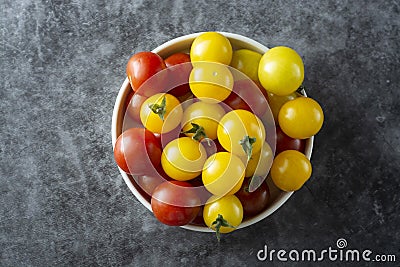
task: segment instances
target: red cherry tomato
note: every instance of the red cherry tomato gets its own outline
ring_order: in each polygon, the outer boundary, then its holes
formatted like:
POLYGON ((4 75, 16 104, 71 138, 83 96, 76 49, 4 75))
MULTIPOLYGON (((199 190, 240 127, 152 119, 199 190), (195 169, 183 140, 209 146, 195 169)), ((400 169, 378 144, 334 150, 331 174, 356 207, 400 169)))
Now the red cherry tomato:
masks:
POLYGON ((188 54, 184 53, 175 53, 164 60, 165 63, 167 67, 172 67, 170 66, 178 65, 180 64, 189 62, 190 64, 190 57, 188 54))
POLYGON ((175 53, 164 60, 165 63, 169 71, 168 75, 168 79, 170 84, 173 89, 167 92, 177 97, 185 95, 191 91, 189 85, 189 79, 190 73, 192 69, 192 66, 189 55, 185 53, 175 53))
POLYGON ((217 152, 227 152, 222 146, 218 140, 214 140, 216 146, 217 152))
POLYGON ((158 141, 153 134, 153 133, 143 128, 132 128, 123 132, 118 138, 115 144, 114 151, 114 157, 117 164, 122 170, 133 175, 144 175, 148 173, 160 164, 161 156, 161 149, 158 141))
POLYGON ((228 105, 228 107, 223 106, 227 113, 233 109, 242 109, 246 110, 251 111, 250 107, 247 104, 236 92, 231 92, 227 99, 226 99, 222 102, 228 105))
MULTIPOLYGON (((202 204, 207 202, 206 201, 211 197, 211 193, 208 192, 203 185, 202 181, 201 176, 199 176, 189 181, 186 182, 188 182, 194 187, 196 187, 196 192, 200 199, 202 204)), ((202 205, 200 208, 199 212, 195 218, 191 223, 191 224, 199 226, 206 226, 203 217, 203 210, 204 206, 202 205)))
POLYGON ((223 101, 226 104, 233 109, 242 109, 247 110, 255 114, 260 117, 266 112, 268 104, 266 96, 266 91, 264 95, 265 89, 261 88, 255 83, 251 80, 236 80, 234 84, 232 92, 228 98, 223 101))
POLYGON ((127 109, 129 105, 134 94, 135 93, 131 90, 130 90, 127 97, 126 96, 126 100, 124 104, 124 109, 127 113, 128 112, 127 109))
POLYGON ((151 203, 152 210, 156 218, 163 223, 172 226, 180 226, 188 224, 196 218, 200 210, 201 203, 191 184, 187 182, 177 181, 166 181, 155 188, 153 192, 151 203))
MULTIPOLYGON (((141 52, 137 53, 130 58, 127 64, 126 73, 130 82, 132 89, 136 92, 142 84, 152 76, 166 68, 165 64, 162 58, 158 54, 148 51, 144 51, 146 52, 141 52)), ((154 94, 152 91, 149 96, 154 94)), ((152 90, 157 90, 156 88, 152 90)), ((145 89, 151 89, 150 88, 145 89)))
POLYGON ((133 178, 138 186, 140 187, 142 195, 144 193, 149 202, 153 193, 155 188, 163 182, 171 180, 171 179, 164 171, 161 166, 160 166, 153 170, 149 170, 149 173, 145 175, 139 176, 134 176, 133 178))
POLYGON ((191 180, 187 181, 189 183, 194 187, 196 188, 196 193, 200 199, 202 204, 205 204, 206 202, 212 195, 204 186, 201 176, 201 175, 191 180))
POLYGON ((181 133, 181 129, 180 125, 174 129, 166 133, 153 133, 156 138, 159 142, 162 148, 164 148, 169 142, 182 136, 182 137, 186 135, 182 134, 181 133))
POLYGON ((288 136, 283 132, 279 126, 276 126, 276 136, 277 140, 276 147, 276 152, 275 154, 277 155, 283 151, 288 150, 296 150, 300 152, 304 153, 305 147, 305 140, 303 139, 295 139, 288 136))
POLYGON ((142 176, 135 176, 135 179, 137 183, 141 188, 147 195, 151 196, 155 188, 159 185, 165 181, 166 180, 162 177, 158 175, 144 175, 142 176))
POLYGON ((242 204, 245 217, 249 217, 254 216, 265 210, 268 205, 270 198, 270 194, 269 189, 265 181, 254 191, 250 193, 248 190, 251 178, 245 178, 241 188, 236 194, 242 204))
POLYGON ((191 224, 199 226, 203 226, 206 227, 206 225, 204 221, 203 214, 203 212, 204 206, 200 206, 200 208, 199 212, 195 218, 191 223, 191 224))
POLYGON ((137 93, 132 93, 132 95, 129 95, 127 99, 127 106, 126 111, 129 116, 134 120, 137 122, 141 123, 140 116, 140 109, 143 103, 143 102, 148 98, 144 96, 137 93))

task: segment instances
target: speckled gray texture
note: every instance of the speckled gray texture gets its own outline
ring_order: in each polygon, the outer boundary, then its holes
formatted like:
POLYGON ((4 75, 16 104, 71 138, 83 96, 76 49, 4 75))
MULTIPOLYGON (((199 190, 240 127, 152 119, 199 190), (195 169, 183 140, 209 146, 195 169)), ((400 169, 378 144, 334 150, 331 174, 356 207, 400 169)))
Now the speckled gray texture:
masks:
POLYGON ((0 179, 0 266, 105 266, 208 265, 237 266, 254 264, 267 265, 268 262, 258 262, 256 254, 265 245, 272 249, 321 249, 336 245, 337 238, 346 238, 349 248, 370 249, 375 253, 388 253, 397 255, 397 266, 400 260, 400 177, 400 98, 399 83, 400 21, 398 1, 165 1, 132 1, 58 0, 28 1, 1 0, 0 5, 1 34, 0 45, 1 108, 0 179), (214 236, 161 225, 133 196, 123 181, 113 160, 110 129, 113 105, 123 79, 127 60, 135 51, 150 50, 169 39, 190 33, 209 30, 233 32, 250 37, 268 46, 288 45, 300 52, 305 62, 308 93, 322 104, 326 117, 324 127, 316 139, 312 161, 314 169, 311 180, 272 216, 253 226, 223 237, 219 245, 214 236))

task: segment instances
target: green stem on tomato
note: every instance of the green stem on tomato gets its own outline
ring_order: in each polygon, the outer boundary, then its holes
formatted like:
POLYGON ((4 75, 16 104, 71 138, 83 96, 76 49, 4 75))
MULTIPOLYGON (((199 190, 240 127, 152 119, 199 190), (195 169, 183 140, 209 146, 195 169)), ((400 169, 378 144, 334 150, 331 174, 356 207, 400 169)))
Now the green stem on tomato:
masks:
POLYGON ((236 229, 237 228, 233 226, 226 221, 221 214, 218 214, 217 218, 216 219, 211 225, 211 226, 215 226, 216 237, 217 237, 219 243, 220 241, 220 229, 223 225, 223 227, 228 227, 236 229))
POLYGON ((204 127, 201 126, 195 123, 191 123, 192 127, 192 128, 186 131, 181 132, 185 134, 188 133, 193 133, 192 139, 193 139, 200 142, 203 138, 207 139, 208 146, 209 144, 210 146, 210 141, 205 131, 204 127))
POLYGON ((247 156, 247 161, 249 161, 250 160, 252 155, 253 145, 256 141, 256 138, 248 136, 246 136, 241 140, 239 142, 247 156))
POLYGON ((149 107, 153 113, 157 114, 160 118, 160 119, 164 121, 164 117, 166 112, 166 97, 164 96, 162 100, 161 104, 156 104, 158 103, 152 104, 150 104, 149 107))

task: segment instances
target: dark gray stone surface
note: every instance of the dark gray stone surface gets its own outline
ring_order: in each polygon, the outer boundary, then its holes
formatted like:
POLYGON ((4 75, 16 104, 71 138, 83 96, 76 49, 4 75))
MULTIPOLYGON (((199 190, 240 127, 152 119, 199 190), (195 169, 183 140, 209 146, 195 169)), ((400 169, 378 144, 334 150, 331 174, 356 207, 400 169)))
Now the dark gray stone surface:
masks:
MULTIPOLYGON (((266 245, 271 249, 310 249, 321 250, 330 246, 336 248, 337 238, 346 238, 349 248, 373 250, 374 254, 395 254, 400 262, 400 177, 400 99, 399 86, 400 18, 398 1, 196 1, 118 1, 2 0, 0 4, 1 37, 0 42, 1 112, 0 175, 0 266, 77 266, 100 265, 106 266, 205 265, 245 265, 260 263, 255 254, 266 245), (324 127, 317 137, 312 161, 314 170, 311 180, 274 214, 256 225, 224 236, 220 244, 216 243, 215 236, 161 225, 133 196, 123 181, 113 160, 110 129, 113 105, 123 79, 126 61, 135 52, 151 49, 172 38, 194 32, 213 30, 232 32, 250 37, 268 46, 285 45, 295 48, 304 58, 308 93, 322 104, 326 117, 324 127)), ((343 264, 337 260, 332 265, 343 264)))

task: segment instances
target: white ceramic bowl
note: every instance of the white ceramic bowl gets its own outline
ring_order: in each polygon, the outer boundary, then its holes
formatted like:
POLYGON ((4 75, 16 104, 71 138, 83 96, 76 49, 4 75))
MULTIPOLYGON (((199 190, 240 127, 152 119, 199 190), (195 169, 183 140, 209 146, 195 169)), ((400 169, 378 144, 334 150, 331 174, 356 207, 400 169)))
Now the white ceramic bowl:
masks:
MULTIPOLYGON (((294 192, 284 192, 275 187, 270 178, 268 178, 267 181, 270 190, 271 196, 270 202, 266 210, 254 217, 244 220, 239 227, 240 228, 246 227, 256 223, 270 215, 285 203, 294 192)), ((128 78, 126 78, 119 91, 114 107, 112 121, 112 143, 114 148, 118 136, 122 133, 122 129, 125 112, 124 111, 124 106, 127 97, 131 89, 128 78)), ((163 58, 165 58, 172 54, 179 52, 189 52, 193 40, 202 33, 195 33, 173 39, 159 46, 151 51, 158 54, 163 58)), ((236 34, 223 32, 219 32, 230 40, 234 50, 243 48, 252 50, 261 54, 264 54, 268 49, 267 47, 249 38, 236 34)), ((119 170, 125 182, 131 191, 135 196, 147 209, 151 211, 151 205, 139 191, 138 186, 132 177, 119 168, 119 170)), ((204 226, 190 225, 182 226, 182 227, 191 230, 205 232, 212 232, 212 230, 204 226)), ((306 141, 305 150, 305 154, 310 160, 313 146, 313 137, 312 137, 306 141)))

